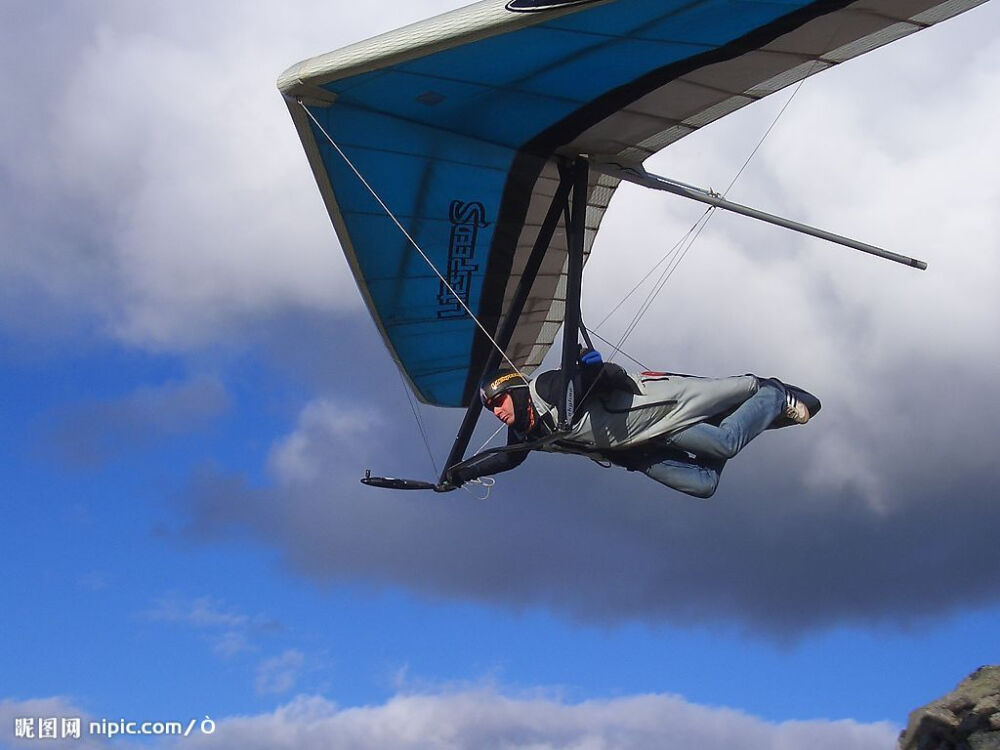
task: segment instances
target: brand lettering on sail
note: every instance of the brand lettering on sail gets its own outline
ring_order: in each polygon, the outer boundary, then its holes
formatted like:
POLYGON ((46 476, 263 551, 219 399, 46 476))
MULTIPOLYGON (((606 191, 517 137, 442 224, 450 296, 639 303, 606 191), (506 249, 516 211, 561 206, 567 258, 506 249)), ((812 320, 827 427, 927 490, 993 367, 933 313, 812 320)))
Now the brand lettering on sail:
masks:
POLYGON ((442 282, 439 286, 437 318, 454 318, 466 316, 465 310, 456 297, 460 298, 464 305, 468 305, 473 273, 478 270, 478 265, 474 262, 479 230, 489 225, 484 219, 485 209, 481 202, 464 202, 455 200, 450 203, 449 216, 452 225, 449 244, 447 266, 444 275, 451 290, 442 282))

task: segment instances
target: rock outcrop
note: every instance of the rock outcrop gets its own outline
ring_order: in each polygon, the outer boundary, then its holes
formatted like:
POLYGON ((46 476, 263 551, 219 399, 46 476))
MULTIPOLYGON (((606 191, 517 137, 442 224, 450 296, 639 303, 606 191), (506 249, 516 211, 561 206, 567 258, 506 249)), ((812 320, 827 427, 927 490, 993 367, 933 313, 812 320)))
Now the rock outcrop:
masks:
POLYGON ((947 695, 910 713, 907 729, 899 736, 898 750, 1000 750, 1000 666, 987 666, 979 669, 960 683, 956 689, 947 695))

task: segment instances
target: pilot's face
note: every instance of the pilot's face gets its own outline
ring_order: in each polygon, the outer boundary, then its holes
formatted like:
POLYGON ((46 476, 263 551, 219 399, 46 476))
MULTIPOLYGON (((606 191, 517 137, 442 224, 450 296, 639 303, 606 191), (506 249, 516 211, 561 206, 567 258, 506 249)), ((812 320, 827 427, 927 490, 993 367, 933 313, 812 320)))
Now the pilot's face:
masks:
POLYGON ((513 400, 510 394, 508 393, 495 400, 492 409, 495 416, 508 426, 512 426, 515 420, 513 400))

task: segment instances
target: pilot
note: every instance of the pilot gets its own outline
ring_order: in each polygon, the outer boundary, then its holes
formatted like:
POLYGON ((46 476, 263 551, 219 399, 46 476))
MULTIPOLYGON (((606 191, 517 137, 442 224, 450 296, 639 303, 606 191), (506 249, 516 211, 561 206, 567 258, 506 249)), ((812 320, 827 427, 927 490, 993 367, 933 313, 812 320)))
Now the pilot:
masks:
POLYGON ((499 370, 484 377, 480 388, 481 403, 508 427, 508 450, 480 453, 448 471, 440 490, 449 490, 475 478, 510 470, 521 464, 531 450, 572 453, 639 471, 668 487, 702 499, 714 495, 726 462, 766 429, 806 423, 821 408, 818 399, 803 390, 776 380, 747 375, 715 379, 654 372, 626 373, 620 366, 603 362, 599 351, 583 350, 579 359, 575 392, 584 396, 578 401, 569 432, 558 432, 556 426, 563 379, 561 370, 547 371, 530 380, 514 370, 499 370))

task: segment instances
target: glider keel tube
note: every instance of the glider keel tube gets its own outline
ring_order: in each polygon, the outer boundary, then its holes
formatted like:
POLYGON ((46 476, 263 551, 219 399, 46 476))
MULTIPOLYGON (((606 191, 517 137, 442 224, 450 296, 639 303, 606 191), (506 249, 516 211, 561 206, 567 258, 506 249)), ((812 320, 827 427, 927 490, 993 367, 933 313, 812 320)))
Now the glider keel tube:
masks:
POLYGON ((717 193, 692 186, 675 180, 652 174, 641 168, 626 167, 608 162, 593 162, 592 168, 602 173, 646 187, 664 191, 812 236, 839 244, 904 265, 925 271, 927 267, 926 262, 896 253, 846 237, 729 201, 717 193))

